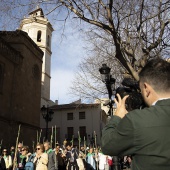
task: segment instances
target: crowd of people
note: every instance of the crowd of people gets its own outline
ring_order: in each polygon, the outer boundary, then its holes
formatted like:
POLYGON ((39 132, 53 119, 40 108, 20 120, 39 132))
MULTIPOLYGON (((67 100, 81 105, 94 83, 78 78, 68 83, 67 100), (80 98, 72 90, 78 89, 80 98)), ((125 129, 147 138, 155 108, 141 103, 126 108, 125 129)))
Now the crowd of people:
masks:
MULTIPOLYGON (((43 144, 39 143, 36 145, 35 150, 33 153, 31 153, 28 146, 24 146, 22 143, 18 143, 18 148, 17 146, 16 151, 14 146, 11 147, 9 151, 8 150, 8 149, 4 147, 1 154, 0 161, 0 170, 86 170, 113 170, 114 168, 114 160, 112 156, 106 155, 103 154, 100 148, 88 147, 82 145, 81 144, 79 148, 76 146, 73 147, 71 142, 67 142, 66 139, 61 146, 57 143, 55 147, 56 148, 51 148, 50 143, 48 142, 44 142, 43 144)), ((131 160, 128 159, 131 157, 124 157, 119 161, 121 162, 120 166, 122 166, 122 169, 126 167, 130 167, 131 160)))

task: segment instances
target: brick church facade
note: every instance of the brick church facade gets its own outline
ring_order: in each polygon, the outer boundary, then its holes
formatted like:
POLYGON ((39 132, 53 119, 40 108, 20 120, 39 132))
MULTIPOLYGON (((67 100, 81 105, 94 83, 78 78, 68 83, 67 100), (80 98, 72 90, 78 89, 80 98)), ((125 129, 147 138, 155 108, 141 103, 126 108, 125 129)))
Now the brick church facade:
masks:
POLYGON ((41 78, 43 54, 42 50, 40 49, 28 35, 28 34, 20 30, 14 31, 1 31, 0 34, 0 127, 1 131, 0 136, 0 141, 3 142, 3 146, 9 147, 15 144, 18 133, 18 128, 21 124, 19 141, 21 141, 26 145, 32 146, 33 140, 36 144, 37 131, 40 126, 40 119, 41 85, 41 78))

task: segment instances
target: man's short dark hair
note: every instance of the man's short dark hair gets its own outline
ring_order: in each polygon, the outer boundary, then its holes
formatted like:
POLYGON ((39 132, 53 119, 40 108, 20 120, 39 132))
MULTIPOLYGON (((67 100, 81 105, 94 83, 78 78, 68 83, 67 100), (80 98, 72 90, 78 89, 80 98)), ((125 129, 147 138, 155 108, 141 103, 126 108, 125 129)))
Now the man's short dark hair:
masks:
POLYGON ((67 142, 66 147, 69 146, 70 146, 71 148, 72 144, 71 142, 67 142))
POLYGON ((158 58, 157 58, 149 61, 144 67, 139 74, 140 83, 141 82, 146 82, 152 86, 155 91, 160 92, 170 92, 170 63, 162 59, 158 58))

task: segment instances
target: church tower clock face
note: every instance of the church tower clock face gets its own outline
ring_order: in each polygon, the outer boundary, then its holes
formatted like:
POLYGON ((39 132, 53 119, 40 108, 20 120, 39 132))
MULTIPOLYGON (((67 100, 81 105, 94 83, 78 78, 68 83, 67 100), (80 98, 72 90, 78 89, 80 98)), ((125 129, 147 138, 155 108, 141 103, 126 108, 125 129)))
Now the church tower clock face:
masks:
MULTIPOLYGON (((23 19, 20 26, 20 29, 26 32, 27 32, 30 37, 44 53, 44 55, 42 61, 42 72, 41 79, 42 83, 41 90, 41 106, 43 105, 47 105, 47 104, 50 99, 50 84, 51 74, 50 76, 51 68, 51 53, 52 55, 51 48, 51 43, 53 28, 47 18, 45 18, 43 11, 41 8, 37 8, 37 9, 29 13, 29 16, 23 19)), ((35 68, 34 69, 34 74, 37 74, 35 68)))

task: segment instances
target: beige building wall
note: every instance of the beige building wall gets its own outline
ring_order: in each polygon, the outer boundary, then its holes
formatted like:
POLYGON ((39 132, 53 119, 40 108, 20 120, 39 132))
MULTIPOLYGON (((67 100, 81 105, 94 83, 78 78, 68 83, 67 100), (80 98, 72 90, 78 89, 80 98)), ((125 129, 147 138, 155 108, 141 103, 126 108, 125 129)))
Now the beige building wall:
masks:
MULTIPOLYGON (((86 140, 88 145, 89 143, 89 136, 90 138, 94 137, 94 130, 97 135, 97 144, 100 144, 101 131, 104 125, 102 121, 102 114, 101 105, 99 104, 68 104, 64 105, 56 105, 51 107, 51 108, 54 112, 54 114, 53 118, 51 122, 49 122, 49 139, 50 141, 51 129, 50 129, 53 125, 53 127, 57 126, 57 132, 56 139, 60 144, 66 139, 68 139, 68 135, 67 128, 69 127, 73 127, 74 131, 74 138, 75 144, 78 144, 78 131, 80 131, 79 127, 85 126, 86 128, 86 140), (79 119, 79 112, 85 112, 85 119, 79 119), (67 115, 69 113, 73 113, 73 120, 68 120, 67 115)), ((46 128, 45 120, 41 117, 40 123, 41 125, 40 126, 43 130, 45 136, 45 126, 46 128)), ((83 144, 83 139, 81 139, 83 144)))

